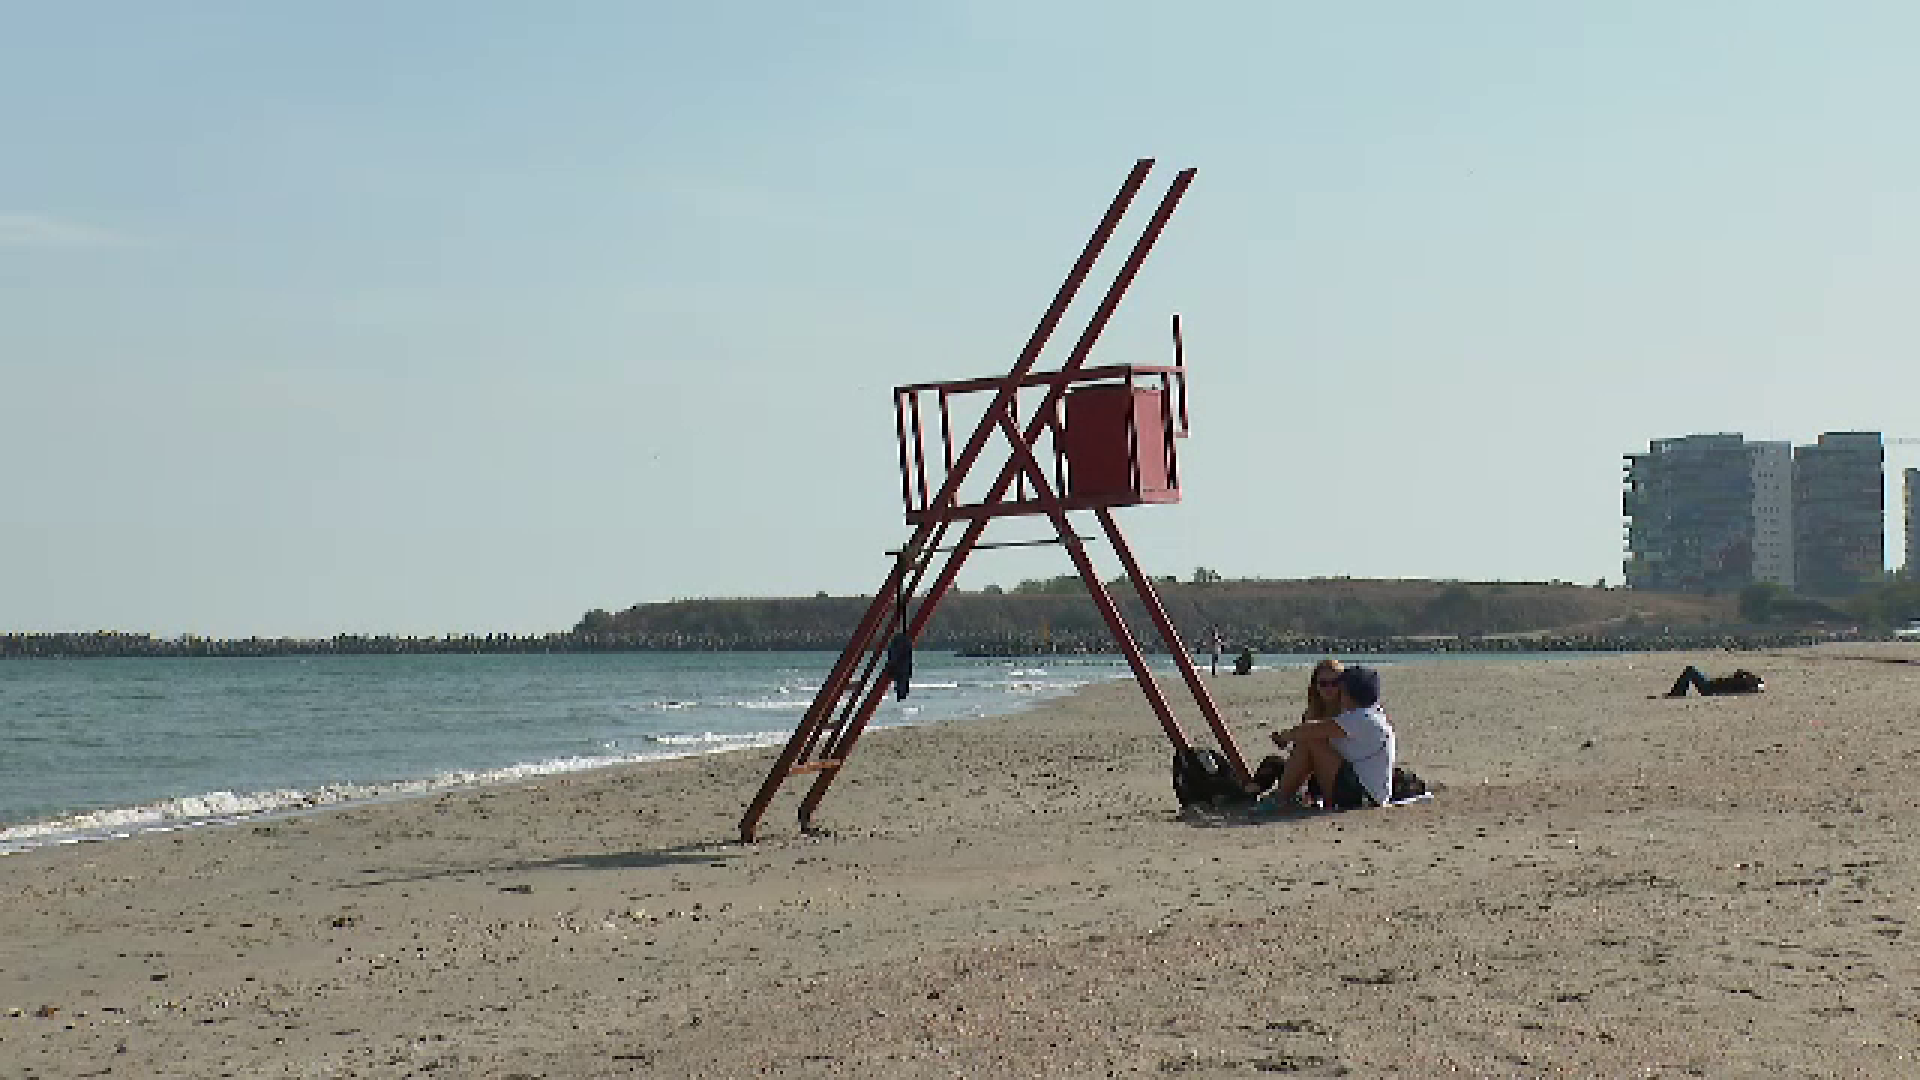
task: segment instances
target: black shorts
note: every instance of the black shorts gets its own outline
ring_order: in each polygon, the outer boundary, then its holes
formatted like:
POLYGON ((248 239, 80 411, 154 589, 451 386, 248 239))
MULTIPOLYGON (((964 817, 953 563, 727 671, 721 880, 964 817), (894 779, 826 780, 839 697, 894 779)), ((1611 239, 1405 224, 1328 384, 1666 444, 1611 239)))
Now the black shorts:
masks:
POLYGON ((1378 806, 1378 802, 1359 780, 1351 762, 1343 761, 1335 778, 1332 798, 1327 802, 1330 807, 1342 810, 1378 806))

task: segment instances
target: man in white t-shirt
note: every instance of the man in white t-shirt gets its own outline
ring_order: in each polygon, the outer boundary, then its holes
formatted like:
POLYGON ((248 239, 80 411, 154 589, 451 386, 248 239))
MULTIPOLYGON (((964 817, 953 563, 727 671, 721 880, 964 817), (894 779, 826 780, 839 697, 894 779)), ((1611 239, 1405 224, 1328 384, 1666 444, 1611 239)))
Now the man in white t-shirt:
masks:
POLYGON ((1374 669, 1355 665, 1341 672, 1340 699, 1341 714, 1330 720, 1301 724, 1273 735, 1276 744, 1293 746, 1276 791, 1283 805, 1293 802, 1311 775, 1329 808, 1344 809, 1383 805, 1391 799, 1391 780, 1396 751, 1394 730, 1380 704, 1380 677, 1374 669))

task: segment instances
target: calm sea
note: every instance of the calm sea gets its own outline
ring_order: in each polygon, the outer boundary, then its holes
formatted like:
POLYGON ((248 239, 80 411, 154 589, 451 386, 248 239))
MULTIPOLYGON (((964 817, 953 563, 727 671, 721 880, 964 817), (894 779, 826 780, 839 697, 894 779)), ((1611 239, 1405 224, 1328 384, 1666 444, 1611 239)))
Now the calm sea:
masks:
MULTIPOLYGON (((205 659, 0 659, 0 852, 354 801, 403 796, 616 764, 785 742, 836 657, 827 653, 626 653, 589 655, 439 655, 205 659)), ((926 723, 1014 710, 1094 681, 1127 676, 1123 663, 1113 657, 1063 657, 1042 662, 974 659, 922 652, 908 700, 888 698, 874 719, 875 727, 926 723)))
MULTIPOLYGON (((0 659, 0 852, 220 822, 346 802, 391 798, 617 764, 784 743, 835 659, 828 653, 626 653, 587 655, 445 655, 264 658, 0 659)), ((1014 711, 1096 681, 1129 677, 1123 660, 1107 656, 1004 660, 921 652, 908 700, 887 699, 874 720, 875 727, 930 723, 1014 711)), ((1264 666, 1305 667, 1311 658, 1266 658, 1264 666)), ((1171 674, 1171 660, 1156 656, 1154 666, 1171 674)))

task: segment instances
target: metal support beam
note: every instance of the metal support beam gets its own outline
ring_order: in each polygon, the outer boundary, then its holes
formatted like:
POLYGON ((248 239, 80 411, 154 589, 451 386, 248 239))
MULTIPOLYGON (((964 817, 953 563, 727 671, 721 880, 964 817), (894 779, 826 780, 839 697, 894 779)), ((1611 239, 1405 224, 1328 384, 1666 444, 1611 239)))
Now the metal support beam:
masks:
MULTIPOLYGON (((750 843, 771 800, 787 777, 812 774, 814 779, 798 810, 804 830, 891 685, 891 672, 879 661, 887 649, 889 623, 912 644, 917 641, 969 555, 976 549, 1058 543, 1065 547, 1167 735, 1177 748, 1188 741, 1145 661, 1145 657, 1096 570, 1067 514, 1077 505, 1094 509, 1230 761, 1244 778, 1247 770, 1181 642, 1101 498, 1071 496, 1061 471, 1059 409, 1069 387, 1108 374, 1107 368, 1085 372, 1085 361, 1196 174, 1192 168, 1178 173, 1058 371, 1035 376, 1031 369, 1146 179, 1154 162, 1143 158, 1134 166, 1007 375, 999 379, 895 388, 895 409, 903 495, 915 530, 909 542, 896 552, 891 571, 740 823, 742 840, 750 843), (996 431, 1006 439, 1009 453, 983 502, 962 507, 957 500, 961 485, 996 431), (990 389, 995 395, 959 455, 954 457, 947 400, 949 393, 990 389), (936 389, 946 474, 930 498, 918 392, 936 389), (1054 525, 1056 539, 981 544, 983 532, 992 518, 1044 513, 1054 525), (1020 389, 1025 386, 1044 387, 1042 400, 1023 430, 1019 425, 1020 389), (1050 482, 1034 450, 1043 432, 1055 439, 1055 476, 1050 482), (940 554, 948 558, 916 606, 908 602, 940 554), (946 530, 957 521, 967 522, 959 541, 943 547, 946 530), (1006 500, 1009 487, 1020 497, 1006 500)), ((1178 434, 1186 433, 1183 348, 1176 316, 1174 367, 1112 369, 1131 383, 1134 373, 1159 372, 1165 399, 1169 374, 1178 381, 1178 434)), ((1170 479, 1173 473, 1174 407, 1164 400, 1162 425, 1170 479)), ((1128 431, 1128 461, 1138 460, 1134 432, 1128 431)))

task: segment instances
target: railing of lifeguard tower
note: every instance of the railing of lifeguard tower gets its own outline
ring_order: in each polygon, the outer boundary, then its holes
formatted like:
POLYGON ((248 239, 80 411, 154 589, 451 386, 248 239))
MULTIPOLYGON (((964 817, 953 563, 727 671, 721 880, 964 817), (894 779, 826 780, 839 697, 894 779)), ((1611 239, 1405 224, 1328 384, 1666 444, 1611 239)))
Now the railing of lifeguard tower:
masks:
MULTIPOLYGON (((908 521, 917 521, 931 509, 932 500, 956 465, 953 416, 956 400, 977 394, 994 394, 1006 386, 1004 377, 907 384, 893 389, 903 505, 908 521), (938 432, 929 432, 922 403, 929 397, 938 419, 938 432), (929 454, 929 440, 938 439, 938 454, 929 454)), ((1106 384, 1133 389, 1142 383, 1157 387, 1161 413, 1162 448, 1170 487, 1178 489, 1178 463, 1174 440, 1189 435, 1186 376, 1178 316, 1174 317, 1175 365, 1121 365, 1032 373, 1017 382, 1016 396, 1006 402, 1010 417, 1019 417, 1018 390, 1040 387, 1106 384)), ((1063 419, 1064 395, 1057 395, 1048 419, 1047 449, 1035 448, 1036 456, 1050 458, 1055 493, 1071 493, 1063 419)), ((999 514, 1030 506, 1035 514, 1045 509, 1030 497, 1024 474, 1016 474, 1013 500, 997 504, 999 514)), ((1128 465, 1134 486, 1138 487, 1140 447, 1128 446, 1128 465)), ((1092 507, 1097 502, 1069 498, 1064 499, 1069 508, 1092 507)), ((968 505, 955 492, 956 506, 968 505)))

